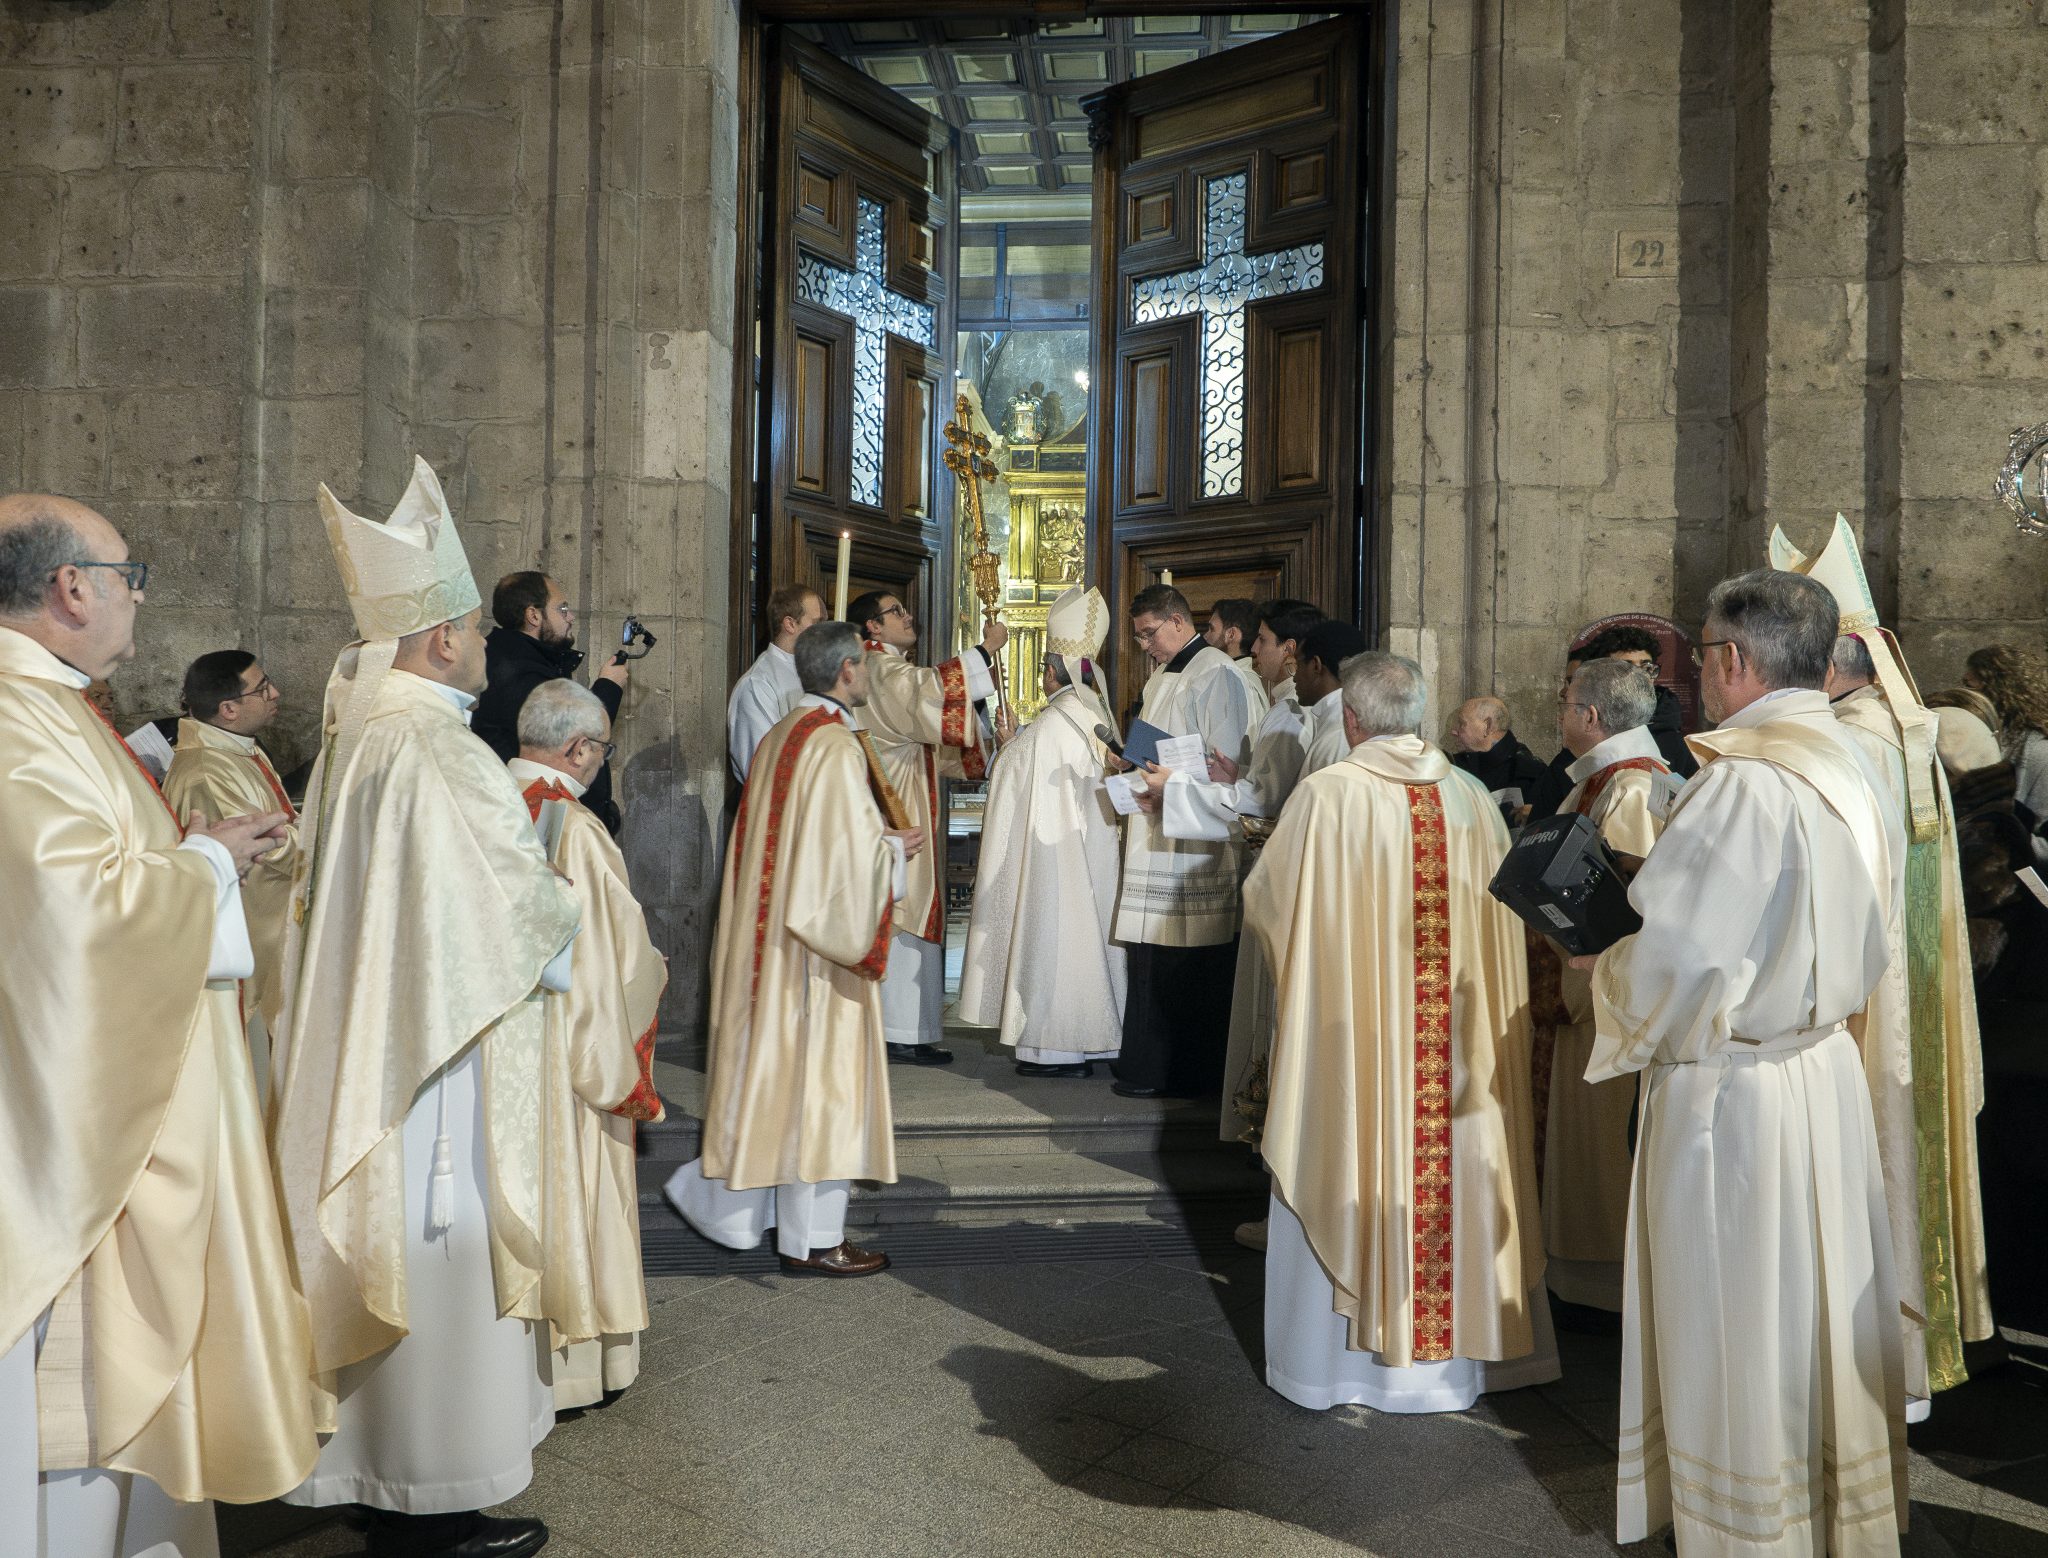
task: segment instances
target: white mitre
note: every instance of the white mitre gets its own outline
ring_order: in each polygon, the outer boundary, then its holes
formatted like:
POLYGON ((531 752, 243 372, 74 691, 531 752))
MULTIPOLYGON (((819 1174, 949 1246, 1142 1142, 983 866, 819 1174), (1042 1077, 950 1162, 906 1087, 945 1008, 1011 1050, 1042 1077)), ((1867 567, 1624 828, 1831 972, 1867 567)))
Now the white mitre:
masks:
POLYGON ((412 478, 389 518, 381 523, 358 516, 343 505, 323 482, 318 491, 320 513, 361 638, 370 643, 393 641, 458 618, 480 605, 480 596, 439 480, 423 458, 416 456, 412 478))
POLYGON ((1862 562, 1856 537, 1845 517, 1838 512, 1829 538, 1817 556, 1809 557, 1792 545, 1780 527, 1774 526, 1769 543, 1769 560, 1774 569, 1802 574, 1825 586, 1834 595, 1840 614, 1839 635, 1856 637, 1870 654, 1881 692, 1898 721, 1906 744, 1906 764, 1912 838, 1919 840, 1933 837, 1938 829, 1938 802, 1934 790, 1931 765, 1937 721, 1924 704, 1891 634, 1884 629, 1862 562))
POLYGON ((1098 658, 1109 628, 1110 616, 1108 605, 1097 588, 1077 586, 1065 590, 1049 607, 1045 631, 1046 652, 1058 658, 1071 684, 1085 693, 1092 689, 1101 706, 1102 719, 1114 728, 1114 720, 1109 714, 1109 701, 1102 690, 1098 658), (1084 675, 1084 661, 1090 662, 1095 675, 1092 681, 1084 675))

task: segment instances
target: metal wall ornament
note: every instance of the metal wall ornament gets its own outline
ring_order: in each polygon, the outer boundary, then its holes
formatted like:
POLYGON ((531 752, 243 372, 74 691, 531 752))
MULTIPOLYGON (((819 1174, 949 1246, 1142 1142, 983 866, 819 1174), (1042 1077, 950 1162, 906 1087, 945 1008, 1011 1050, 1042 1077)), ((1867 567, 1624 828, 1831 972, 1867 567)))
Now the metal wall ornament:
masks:
POLYGON ((2010 436, 2008 453, 1994 483, 1994 492, 2015 515, 2016 527, 2023 535, 2037 537, 2048 534, 2048 423, 2015 429, 2010 436))
POLYGON ((931 351, 936 344, 936 311, 932 306, 887 288, 884 282, 884 206, 879 202, 861 197, 857 204, 855 267, 852 271, 800 249, 797 262, 796 295, 800 301, 850 318, 854 324, 851 460, 851 498, 874 507, 882 506, 885 426, 886 334, 892 334, 931 351))
POLYGON ((1205 181, 1203 266, 1197 269, 1140 278, 1133 282, 1131 308, 1133 325, 1151 324, 1200 313, 1203 338, 1201 366, 1202 497, 1239 496, 1243 489, 1246 308, 1250 302, 1319 289, 1324 282, 1324 245, 1312 243, 1255 255, 1245 249, 1248 177, 1241 171, 1205 181))

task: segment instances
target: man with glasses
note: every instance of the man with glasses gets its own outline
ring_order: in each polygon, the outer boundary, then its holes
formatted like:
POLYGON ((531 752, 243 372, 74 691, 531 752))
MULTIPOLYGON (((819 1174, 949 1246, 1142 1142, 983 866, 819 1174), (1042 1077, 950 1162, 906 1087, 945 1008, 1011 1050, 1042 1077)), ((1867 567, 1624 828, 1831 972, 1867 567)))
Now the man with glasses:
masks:
MULTIPOLYGON (((1127 948, 1128 987, 1114 1091, 1126 1097, 1195 1097, 1221 1090, 1239 933, 1241 837, 1174 838, 1156 806, 1127 818, 1121 882, 1114 934, 1127 948)), ((1243 681, 1227 654, 1205 643, 1194 628, 1188 600, 1172 585, 1157 584, 1140 591, 1129 605, 1134 640, 1156 668, 1144 689, 1139 718, 1175 736, 1198 735, 1205 751, 1241 768, 1248 760, 1251 709, 1243 681)))
MULTIPOLYGON (((552 577, 534 570, 505 575, 494 589, 490 611, 496 625, 485 640, 487 680, 475 710, 472 728, 503 761, 518 754, 517 717, 528 695, 544 681, 571 676, 585 660, 575 641, 576 617, 565 591, 552 577)), ((631 673, 625 662, 608 662, 599 670, 590 687, 603 704, 608 719, 616 722, 631 673)), ((592 780, 583 801, 615 837, 622 827, 622 815, 613 797, 609 762, 592 780)))
POLYGON ((252 653, 234 648, 201 655, 186 670, 177 746, 164 781, 164 796, 180 819, 210 820, 262 811, 280 811, 287 817, 279 847, 258 860, 241 883, 241 895, 256 966, 244 989, 248 1039, 259 1097, 268 1092, 270 1035, 277 1027, 283 995, 281 960, 294 873, 300 858, 296 812, 273 765, 255 739, 279 713, 280 694, 252 653))
MULTIPOLYGON (((1537 1028, 1536 1054, 1548 1056, 1548 1087, 1540 1171, 1547 1285, 1565 1303, 1620 1313, 1631 1160, 1627 1135, 1637 1088, 1625 1077, 1590 1085, 1584 1078, 1594 1041, 1591 989, 1585 972, 1567 967, 1555 943, 1545 939, 1530 954, 1547 958, 1557 986, 1551 1009, 1532 999, 1537 1028)), ((1559 698, 1559 736, 1573 758, 1566 771, 1573 783, 1560 812, 1587 816, 1627 870, 1647 857, 1684 783, 1670 772, 1648 727, 1656 705, 1649 674, 1623 657, 1595 659, 1579 667, 1559 698)), ((1532 997, 1545 985, 1532 968, 1532 997)))
POLYGON ((1895 1552, 1905 1501, 1904 1375, 1893 1254, 1868 1086, 1848 1021, 1864 1009, 1888 962, 1887 926, 1903 880, 1887 809, 1822 692, 1839 626, 1835 597, 1806 576, 1761 569, 1723 582, 1710 593, 1700 652, 1704 709, 1719 727, 1690 739, 1701 762, 1630 890, 1644 925, 1597 958, 1573 960, 1592 974, 1596 1035, 1588 1080, 1644 1074, 1626 1256, 1617 1538, 1627 1544, 1675 1520, 1677 1552, 1895 1552))
POLYGON ((0 996, 0 1183, 10 1189, 0 1240, 0 1545, 8 1551, 110 1558, 118 1552, 213 1552, 213 1498, 252 1501, 279 1496, 304 1476, 316 1453, 303 1308, 292 1282, 237 1005, 237 982, 254 971, 237 879, 278 844, 285 815, 275 804, 182 827, 84 689, 131 657, 148 571, 104 517, 62 497, 0 496, 0 941, 10 962, 0 996))
POLYGON ((943 991, 945 823, 939 804, 938 778, 980 779, 986 776, 993 742, 985 740, 981 705, 996 694, 994 678, 1009 631, 1000 621, 990 620, 978 648, 925 669, 910 660, 918 641, 918 623, 897 594, 879 591, 865 593, 850 604, 847 619, 864 634, 870 683, 861 719, 885 779, 904 809, 906 824, 924 834, 926 847, 908 863, 907 892, 896 901, 894 936, 881 992, 888 1059, 895 1064, 940 1065, 952 1062, 952 1053, 930 1041, 939 1033, 943 991))
POLYGON ((519 713, 520 754, 507 765, 538 825, 552 802, 559 827, 541 827, 551 862, 573 886, 582 911, 582 929, 573 945, 570 989, 545 994, 547 1041, 542 1062, 543 1183, 548 1207, 540 1309, 552 1326, 551 1381, 557 1411, 590 1406, 632 1384, 639 1365, 639 1335, 650 1323, 641 1260, 635 1156, 636 1125, 665 1117, 650 1073, 667 964, 651 940, 619 847, 580 799, 611 753, 608 716, 595 694, 567 678, 534 688, 519 713))

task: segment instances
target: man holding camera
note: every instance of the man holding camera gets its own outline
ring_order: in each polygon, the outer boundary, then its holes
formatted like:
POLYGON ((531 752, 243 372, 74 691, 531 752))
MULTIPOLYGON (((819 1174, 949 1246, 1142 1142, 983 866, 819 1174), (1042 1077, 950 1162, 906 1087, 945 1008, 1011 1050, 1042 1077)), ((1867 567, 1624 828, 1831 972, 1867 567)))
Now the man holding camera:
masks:
MULTIPOLYGON (((531 691, 546 681, 574 675, 586 656, 575 646, 575 615, 564 590, 553 578, 536 570, 512 573, 499 580, 491 600, 495 627, 486 640, 487 683, 474 712, 472 729, 506 762, 519 754, 518 715, 531 691)), ((613 837, 619 834, 623 818, 612 796, 609 758, 582 797, 582 804, 598 816, 613 837)), ((625 660, 613 659, 599 671, 591 688, 603 704, 608 718, 616 723, 630 672, 625 660)))

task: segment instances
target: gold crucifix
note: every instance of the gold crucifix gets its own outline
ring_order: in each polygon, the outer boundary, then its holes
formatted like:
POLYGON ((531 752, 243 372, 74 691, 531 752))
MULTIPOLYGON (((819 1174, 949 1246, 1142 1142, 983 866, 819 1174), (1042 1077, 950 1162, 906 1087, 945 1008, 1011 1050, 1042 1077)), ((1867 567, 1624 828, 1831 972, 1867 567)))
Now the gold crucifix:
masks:
MULTIPOLYGON (((999 620, 1001 584, 999 559, 989 546, 981 486, 996 479, 997 470, 989 455, 992 446, 988 437, 971 429, 971 401, 963 394, 956 398, 956 417, 943 429, 947 446, 943 462, 957 476, 971 519, 975 550, 967 560, 970 577, 987 619, 999 620)), ((1003 707, 1005 678, 1003 667, 993 666, 998 708, 1003 707)))

